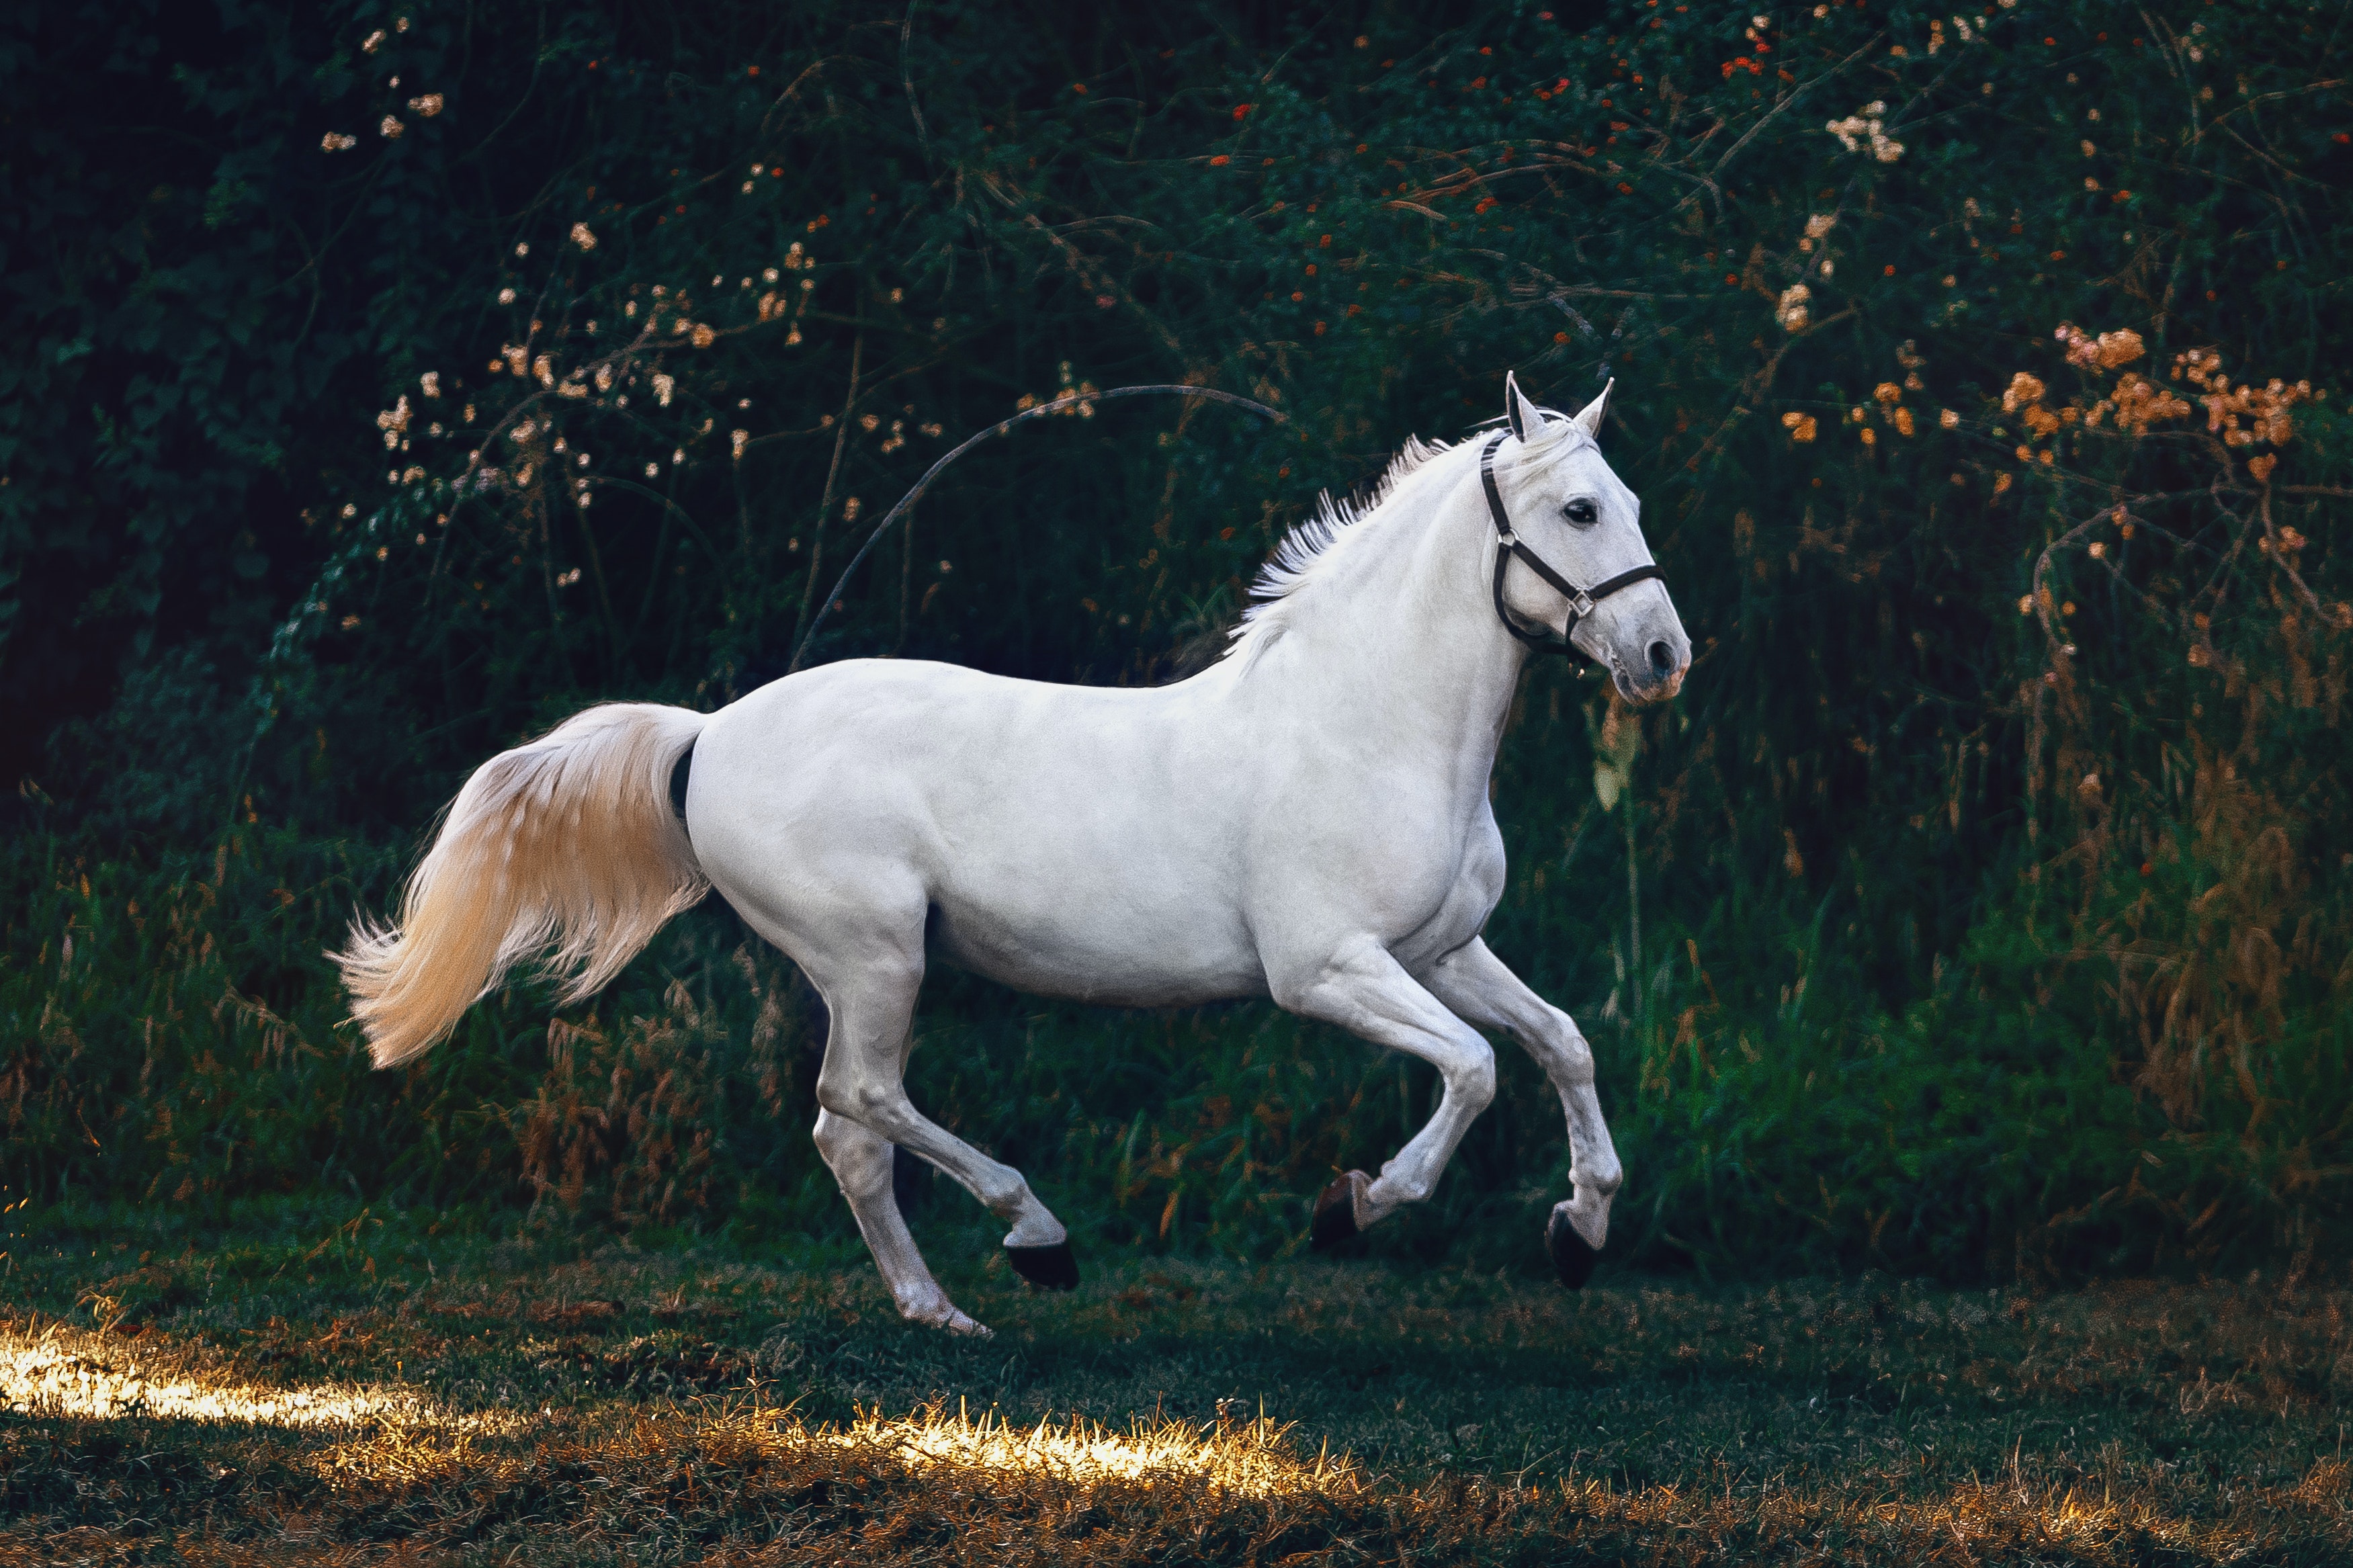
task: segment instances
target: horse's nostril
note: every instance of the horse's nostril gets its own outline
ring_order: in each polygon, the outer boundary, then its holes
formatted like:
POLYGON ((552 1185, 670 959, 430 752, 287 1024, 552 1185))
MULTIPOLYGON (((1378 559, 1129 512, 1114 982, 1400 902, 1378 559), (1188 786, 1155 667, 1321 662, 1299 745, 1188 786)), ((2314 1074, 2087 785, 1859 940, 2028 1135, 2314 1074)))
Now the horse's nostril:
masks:
POLYGON ((1664 640, 1652 642, 1648 650, 1651 668, 1654 676, 1662 679, 1673 672, 1674 663, 1672 650, 1664 640))

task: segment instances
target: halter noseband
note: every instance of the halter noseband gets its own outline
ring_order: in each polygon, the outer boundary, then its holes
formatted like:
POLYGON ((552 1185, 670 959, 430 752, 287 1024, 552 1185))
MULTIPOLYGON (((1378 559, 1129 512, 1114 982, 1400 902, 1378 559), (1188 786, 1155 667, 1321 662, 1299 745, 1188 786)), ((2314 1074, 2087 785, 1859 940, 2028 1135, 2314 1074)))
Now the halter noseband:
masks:
POLYGON ((1638 566, 1588 588, 1577 588, 1516 537, 1501 499, 1493 467, 1495 453, 1509 432, 1499 430, 1482 446, 1480 461, 1480 476, 1490 512, 1498 534, 1493 578, 1493 605, 1500 622, 1512 636, 1537 651, 1563 654, 1588 664, 1593 662, 1570 640, 1580 620, 1591 615, 1600 600, 1645 580, 1664 580, 1662 571, 1655 563, 1638 566), (1531 632, 1514 622, 1504 603, 1504 593, 1508 566, 1515 557, 1568 599, 1570 611, 1562 635, 1556 638, 1546 632, 1531 632))

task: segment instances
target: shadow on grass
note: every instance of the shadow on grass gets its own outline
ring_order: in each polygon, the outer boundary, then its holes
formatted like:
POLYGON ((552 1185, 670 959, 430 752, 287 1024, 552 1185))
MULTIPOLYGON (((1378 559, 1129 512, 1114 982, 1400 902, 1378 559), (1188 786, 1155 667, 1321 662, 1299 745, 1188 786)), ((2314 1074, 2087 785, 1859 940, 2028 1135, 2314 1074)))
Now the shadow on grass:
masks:
POLYGON ((1259 1563, 2337 1562, 2353 1551, 2353 1510, 2337 1399, 2353 1369, 2345 1292, 2265 1285, 2120 1285, 2081 1293, 1949 1292, 1873 1278, 1710 1291, 1620 1274, 1576 1297, 1527 1281, 1298 1260, 1269 1266, 1100 1260, 1074 1297, 1030 1295, 987 1252, 950 1286, 999 1329, 996 1340, 965 1343, 901 1325, 862 1260, 828 1247, 795 1261, 686 1243, 658 1247, 488 1231, 438 1237, 415 1217, 288 1213, 161 1249, 114 1219, 49 1215, 16 1237, 0 1347, 0 1561, 364 1563, 411 1552, 459 1562, 1259 1563))

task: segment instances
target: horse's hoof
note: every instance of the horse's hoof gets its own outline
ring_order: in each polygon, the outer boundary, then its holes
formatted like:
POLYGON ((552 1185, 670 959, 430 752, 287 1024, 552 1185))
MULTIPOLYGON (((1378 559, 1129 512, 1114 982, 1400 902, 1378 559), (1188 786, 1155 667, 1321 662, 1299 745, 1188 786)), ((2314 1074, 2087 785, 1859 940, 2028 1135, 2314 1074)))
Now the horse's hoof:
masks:
POLYGON ((1008 1259, 1019 1276, 1040 1289, 1060 1291, 1072 1290, 1079 1282, 1079 1273, 1071 1248, 1067 1240, 1049 1246, 1026 1247, 1006 1246, 1005 1250, 1008 1259))
POLYGON ((1361 1234, 1356 1215, 1358 1194, 1370 1180, 1362 1171, 1351 1171, 1335 1179, 1319 1196, 1313 1213, 1310 1236, 1311 1249, 1320 1252, 1328 1251, 1361 1234))
POLYGON ((1572 1290, 1581 1289, 1593 1273, 1599 1253, 1579 1235, 1565 1212, 1556 1210, 1549 1220, 1545 1236, 1546 1247, 1564 1286, 1572 1290))

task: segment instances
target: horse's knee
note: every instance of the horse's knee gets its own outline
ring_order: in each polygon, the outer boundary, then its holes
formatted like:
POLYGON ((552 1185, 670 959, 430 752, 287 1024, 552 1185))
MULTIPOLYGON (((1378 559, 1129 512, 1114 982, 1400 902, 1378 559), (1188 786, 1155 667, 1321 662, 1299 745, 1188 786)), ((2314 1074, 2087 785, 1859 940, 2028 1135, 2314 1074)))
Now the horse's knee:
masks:
POLYGON ((815 1094, 821 1110, 887 1139, 906 1110, 912 1110, 902 1084, 837 1068, 829 1055, 827 1063, 820 1068, 815 1094))
POLYGON ((1551 1027, 1535 1047, 1549 1078, 1563 1089, 1593 1084, 1597 1076, 1592 1048, 1567 1014, 1554 1009, 1550 1020, 1551 1027))
POLYGON ((832 1068, 831 1063, 821 1066, 815 1088, 815 1097, 822 1113, 855 1121, 857 1098, 856 1086, 832 1068))

